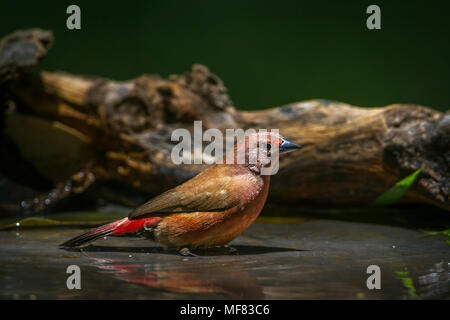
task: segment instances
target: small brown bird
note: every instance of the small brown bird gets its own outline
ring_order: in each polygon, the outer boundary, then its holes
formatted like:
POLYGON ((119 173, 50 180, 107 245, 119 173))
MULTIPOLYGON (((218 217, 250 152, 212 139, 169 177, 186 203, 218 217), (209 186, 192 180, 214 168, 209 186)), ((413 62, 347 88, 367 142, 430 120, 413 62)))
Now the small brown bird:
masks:
POLYGON ((245 140, 245 147, 240 149, 235 145, 233 152, 234 160, 232 164, 217 164, 213 165, 186 182, 152 199, 134 210, 127 217, 91 230, 62 244, 61 247, 77 247, 108 235, 119 236, 145 236, 157 242, 172 248, 183 249, 182 253, 189 253, 189 247, 194 248, 199 247, 204 248, 225 245, 243 233, 255 220, 263 208, 268 194, 270 179, 270 175, 261 175, 262 169, 271 166, 271 152, 277 148, 279 155, 301 148, 275 133, 267 133, 255 133, 252 140, 248 135, 245 140), (243 153, 238 150, 245 152, 242 164, 238 155, 243 153))

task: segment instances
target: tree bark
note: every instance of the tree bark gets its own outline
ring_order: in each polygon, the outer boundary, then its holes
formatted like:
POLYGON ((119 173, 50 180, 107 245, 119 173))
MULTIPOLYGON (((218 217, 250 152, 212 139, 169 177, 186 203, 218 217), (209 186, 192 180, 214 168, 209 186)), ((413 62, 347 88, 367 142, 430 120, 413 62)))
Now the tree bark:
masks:
MULTIPOLYGON (((36 123, 42 120, 52 128, 52 138, 63 133, 84 142, 80 150, 89 149, 79 162, 68 169, 66 161, 52 161, 51 168, 37 165, 40 174, 55 184, 54 192, 66 186, 68 181, 79 181, 81 192, 94 181, 110 179, 155 195, 198 173, 204 166, 174 165, 170 159, 171 150, 175 143, 170 140, 172 131, 177 128, 186 128, 192 131, 194 120, 202 120, 204 129, 249 128, 278 129, 283 136, 305 147, 301 150, 281 159, 279 173, 272 178, 270 200, 281 203, 328 206, 356 206, 369 204, 398 181, 421 167, 420 175, 402 199, 405 203, 428 203, 449 210, 450 164, 450 112, 444 113, 416 105, 392 105, 374 108, 363 108, 326 100, 310 100, 259 111, 246 111, 235 109, 221 80, 204 66, 195 65, 190 72, 164 79, 156 75, 145 75, 132 80, 121 82, 95 77, 78 76, 61 72, 29 73, 29 67, 37 62, 51 45, 51 33, 33 30, 13 35, 14 46, 8 45, 8 38, 3 40, 0 50, 0 81, 3 104, 6 110, 4 136, 15 144, 22 158, 31 163, 36 157, 26 155, 29 145, 39 140, 40 131, 36 131, 36 123), (23 55, 28 61, 25 65, 20 58, 5 60, 11 49, 21 52, 20 47, 29 47, 30 42, 35 44, 36 50, 23 55), (18 115, 30 120, 31 126, 23 128, 24 132, 19 132, 13 120, 18 115)), ((11 152, 4 146, 2 159, 6 159, 11 152)), ((2 163, 2 171, 15 170, 2 163)), ((41 209, 45 207, 43 197, 38 200, 41 209)))

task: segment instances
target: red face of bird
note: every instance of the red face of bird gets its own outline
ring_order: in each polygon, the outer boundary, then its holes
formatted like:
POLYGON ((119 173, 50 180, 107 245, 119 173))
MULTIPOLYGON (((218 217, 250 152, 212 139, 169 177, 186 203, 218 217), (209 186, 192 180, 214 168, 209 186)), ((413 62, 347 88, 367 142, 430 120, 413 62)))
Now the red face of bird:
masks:
POLYGON ((273 132, 259 132, 257 133, 252 133, 245 136, 245 143, 238 141, 235 146, 234 150, 234 163, 243 164, 258 172, 265 167, 270 167, 274 162, 278 162, 278 157, 289 152, 297 150, 302 147, 288 140, 277 133, 273 132))

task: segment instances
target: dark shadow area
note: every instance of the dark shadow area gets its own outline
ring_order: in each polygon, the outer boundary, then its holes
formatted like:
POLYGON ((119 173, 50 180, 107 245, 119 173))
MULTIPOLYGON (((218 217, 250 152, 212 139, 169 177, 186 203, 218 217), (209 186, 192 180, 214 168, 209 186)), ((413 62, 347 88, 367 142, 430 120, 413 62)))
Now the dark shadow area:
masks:
POLYGON ((313 219, 328 219, 341 221, 356 222, 400 227, 418 230, 442 230, 450 227, 450 216, 448 212, 439 208, 424 204, 405 204, 403 203, 391 206, 381 207, 370 206, 358 208, 327 208, 315 207, 293 206, 284 206, 273 203, 269 203, 261 213, 262 217, 279 217, 281 223, 284 218, 291 218, 295 217, 313 219))
MULTIPOLYGON (((202 249, 189 249, 194 254, 200 256, 209 256, 232 255, 252 255, 282 252, 309 251, 306 250, 290 248, 274 247, 259 246, 241 245, 232 246, 233 251, 230 252, 230 247, 223 247, 211 248, 206 250, 202 249)), ((60 248, 70 252, 113 252, 136 253, 168 254, 169 255, 181 255, 176 249, 167 249, 161 246, 149 247, 124 247, 106 246, 91 245, 81 248, 60 248)))

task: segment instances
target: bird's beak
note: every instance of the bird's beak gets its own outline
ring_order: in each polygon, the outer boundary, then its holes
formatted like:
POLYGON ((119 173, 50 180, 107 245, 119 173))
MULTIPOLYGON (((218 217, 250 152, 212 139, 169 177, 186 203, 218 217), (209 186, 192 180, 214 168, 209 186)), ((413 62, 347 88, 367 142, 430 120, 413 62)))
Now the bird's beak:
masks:
POLYGON ((282 138, 282 142, 279 148, 279 153, 280 155, 283 154, 297 150, 302 148, 302 147, 286 139, 282 138))

